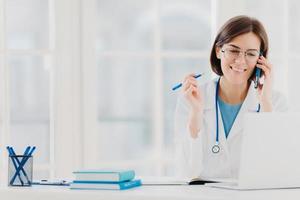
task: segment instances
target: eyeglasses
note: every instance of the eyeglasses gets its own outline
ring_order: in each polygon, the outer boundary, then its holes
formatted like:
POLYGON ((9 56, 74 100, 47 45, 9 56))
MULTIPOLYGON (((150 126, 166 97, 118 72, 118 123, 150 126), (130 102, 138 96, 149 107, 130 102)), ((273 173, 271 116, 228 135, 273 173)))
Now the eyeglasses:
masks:
POLYGON ((243 51, 238 49, 232 48, 225 48, 227 49, 222 49, 221 52, 224 53, 225 58, 231 61, 237 59, 241 54, 245 56, 245 60, 249 63, 256 63, 260 55, 260 52, 257 50, 251 50, 243 51))

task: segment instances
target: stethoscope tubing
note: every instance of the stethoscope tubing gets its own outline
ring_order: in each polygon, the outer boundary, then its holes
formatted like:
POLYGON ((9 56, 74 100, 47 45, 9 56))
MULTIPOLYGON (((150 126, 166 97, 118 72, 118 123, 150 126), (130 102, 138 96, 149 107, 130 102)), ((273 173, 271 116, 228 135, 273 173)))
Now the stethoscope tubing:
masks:
MULTIPOLYGON (((218 97, 219 89, 220 77, 217 82, 215 94, 215 100, 216 116, 216 141, 212 148, 212 152, 215 153, 215 154, 220 152, 219 139, 219 114, 218 101, 218 97)), ((260 104, 258 104, 258 108, 256 112, 260 112, 260 104)))

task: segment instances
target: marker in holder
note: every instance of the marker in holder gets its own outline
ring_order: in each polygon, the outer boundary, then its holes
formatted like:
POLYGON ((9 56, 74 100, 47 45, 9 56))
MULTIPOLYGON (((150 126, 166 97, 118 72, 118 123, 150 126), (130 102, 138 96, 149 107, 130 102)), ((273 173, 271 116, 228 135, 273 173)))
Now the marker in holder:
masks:
POLYGON ((36 147, 27 147, 23 155, 16 155, 15 150, 14 152, 13 148, 8 146, 7 149, 9 154, 8 169, 8 185, 11 186, 31 186, 32 184, 33 170, 33 160, 32 153, 34 152, 35 148, 36 147))

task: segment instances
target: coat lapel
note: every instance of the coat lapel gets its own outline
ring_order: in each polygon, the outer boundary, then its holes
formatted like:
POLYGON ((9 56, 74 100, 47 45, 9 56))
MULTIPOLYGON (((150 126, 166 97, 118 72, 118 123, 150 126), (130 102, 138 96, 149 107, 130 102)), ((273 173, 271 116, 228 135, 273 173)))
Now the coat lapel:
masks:
MULTIPOLYGON (((256 91, 254 87, 253 83, 251 83, 246 97, 236 118, 231 129, 227 139, 226 139, 223 122, 220 110, 220 107, 219 110, 218 116, 219 120, 219 143, 226 152, 228 152, 228 150, 227 143, 233 138, 237 135, 241 134, 243 129, 243 117, 245 113, 250 112, 256 112, 258 107, 258 100, 256 96, 256 91)), ((209 113, 209 117, 210 116, 208 120, 213 120, 213 118, 216 126, 216 116, 215 97, 215 93, 217 81, 219 79, 215 79, 206 89, 206 91, 202 91, 205 93, 204 112, 209 113)), ((213 133, 214 140, 216 137, 216 131, 214 127, 215 132, 211 133, 212 135, 213 133)))
POLYGON ((246 97, 235 120, 228 136, 227 140, 229 141, 237 135, 242 133, 243 127, 243 117, 245 113, 250 112, 256 112, 258 108, 259 103, 257 98, 256 95, 256 91, 254 88, 254 86, 252 82, 251 84, 246 97))

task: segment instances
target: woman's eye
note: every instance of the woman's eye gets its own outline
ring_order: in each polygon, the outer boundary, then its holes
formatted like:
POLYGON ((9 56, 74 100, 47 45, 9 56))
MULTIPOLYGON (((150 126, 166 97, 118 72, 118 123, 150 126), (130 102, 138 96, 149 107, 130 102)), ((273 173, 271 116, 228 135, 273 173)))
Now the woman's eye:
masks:
POLYGON ((239 54, 241 52, 237 50, 230 50, 229 49, 230 53, 239 54))
POLYGON ((255 57, 257 55, 254 53, 247 53, 247 55, 251 57, 255 57))

